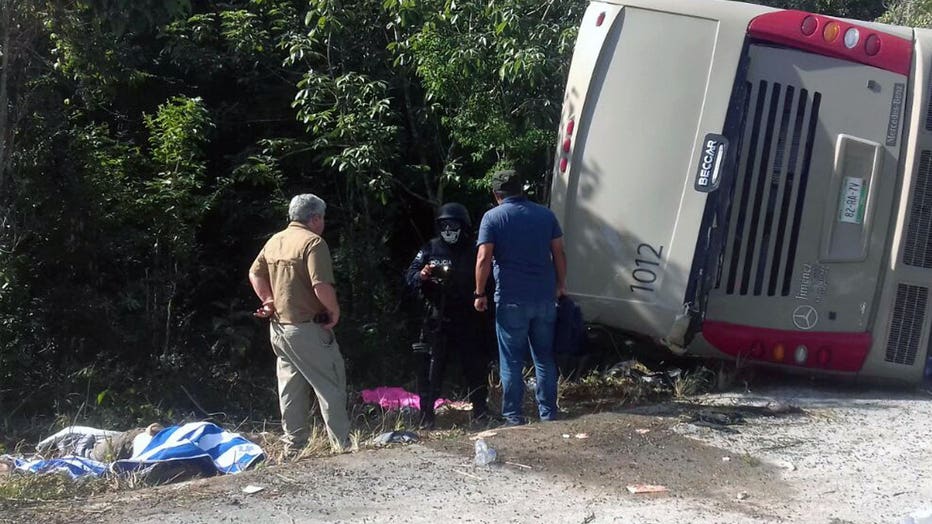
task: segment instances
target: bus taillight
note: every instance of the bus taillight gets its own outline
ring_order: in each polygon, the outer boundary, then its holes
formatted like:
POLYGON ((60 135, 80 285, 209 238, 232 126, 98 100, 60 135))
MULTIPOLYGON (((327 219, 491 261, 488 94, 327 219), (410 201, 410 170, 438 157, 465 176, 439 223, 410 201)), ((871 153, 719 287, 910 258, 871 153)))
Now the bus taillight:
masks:
POLYGON ((800 28, 803 35, 807 36, 811 36, 816 30, 818 26, 818 23, 815 17, 810 15, 804 18, 800 28))
POLYGON ((772 359, 776 362, 782 362, 785 357, 785 349, 783 345, 778 343, 773 347, 772 352, 772 359))
POLYGON ((860 40, 860 33, 858 29, 854 27, 850 27, 845 33, 843 41, 846 48, 851 49, 856 47, 860 40))
POLYGON ((752 38, 804 51, 865 64, 908 76, 911 69, 913 42, 904 38, 828 17, 795 10, 783 10, 757 16, 748 25, 748 35, 752 38))
POLYGON ((808 348, 804 345, 798 345, 794 352, 794 361, 798 364, 802 365, 806 363, 808 356, 808 348))
POLYGON ((823 38, 825 42, 830 43, 834 42, 837 38, 840 32, 840 26, 835 22, 829 22, 825 27, 823 31, 823 38))
POLYGON ((565 132, 565 137, 560 148, 561 152, 561 157, 559 163, 559 169, 561 173, 566 172, 568 165, 568 159, 566 155, 570 153, 572 142, 571 137, 574 131, 575 125, 575 119, 569 119, 566 125, 565 132))
POLYGON ((827 367, 831 359, 831 353, 829 347, 823 347, 818 350, 817 356, 817 360, 820 367, 827 367))
POLYGON ((723 322, 706 320, 703 324, 702 335, 708 343, 720 351, 733 357, 782 364, 849 372, 856 372, 860 370, 867 356, 871 343, 871 334, 867 332, 817 332, 798 330, 780 330, 740 325, 723 322), (819 348, 813 356, 809 348, 819 348))
POLYGON ((870 56, 876 56, 880 50, 881 45, 881 41, 879 37, 875 34, 870 34, 867 38, 865 42, 865 53, 870 56))

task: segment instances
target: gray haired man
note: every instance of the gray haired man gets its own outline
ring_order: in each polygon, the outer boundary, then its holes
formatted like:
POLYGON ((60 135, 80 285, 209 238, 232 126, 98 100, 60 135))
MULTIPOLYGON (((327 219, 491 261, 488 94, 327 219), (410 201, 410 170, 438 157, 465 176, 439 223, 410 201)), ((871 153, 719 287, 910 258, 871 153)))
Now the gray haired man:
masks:
POLYGON ((349 421, 346 408, 347 400, 344 361, 332 330, 340 319, 340 309, 335 290, 332 263, 328 245, 321 236, 324 230, 325 202, 314 194, 299 194, 292 199, 289 206, 289 225, 267 241, 250 268, 249 279, 256 294, 263 303, 254 315, 271 320, 270 331, 271 343, 277 358, 278 389, 286 449, 290 452, 303 448, 309 436, 310 388, 314 389, 332 446, 341 450, 348 447, 349 421))

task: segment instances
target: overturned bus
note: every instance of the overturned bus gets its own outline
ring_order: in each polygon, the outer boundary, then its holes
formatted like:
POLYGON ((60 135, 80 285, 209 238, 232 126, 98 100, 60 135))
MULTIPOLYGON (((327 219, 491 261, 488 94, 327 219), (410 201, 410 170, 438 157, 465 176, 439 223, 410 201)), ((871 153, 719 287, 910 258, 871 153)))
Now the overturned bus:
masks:
POLYGON ((551 193, 551 207, 563 223, 569 267, 567 290, 579 302, 587 320, 647 336, 677 352, 743 360, 814 371, 915 383, 923 379, 930 343, 932 268, 932 31, 839 19, 808 13, 719 0, 613 0, 591 2, 582 21, 565 92, 551 193))

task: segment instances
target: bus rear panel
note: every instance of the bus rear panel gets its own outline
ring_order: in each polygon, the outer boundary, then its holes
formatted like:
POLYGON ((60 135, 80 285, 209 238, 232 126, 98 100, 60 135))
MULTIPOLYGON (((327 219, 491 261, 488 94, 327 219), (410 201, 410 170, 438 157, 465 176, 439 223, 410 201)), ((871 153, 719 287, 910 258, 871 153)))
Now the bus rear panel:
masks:
POLYGON ((910 382, 922 380, 929 344, 932 273, 932 112, 928 95, 928 32, 717 0, 675 1, 592 2, 584 17, 568 81, 550 205, 564 224, 569 265, 568 290, 580 303, 588 320, 653 337, 668 347, 698 355, 733 358, 809 371, 910 382))

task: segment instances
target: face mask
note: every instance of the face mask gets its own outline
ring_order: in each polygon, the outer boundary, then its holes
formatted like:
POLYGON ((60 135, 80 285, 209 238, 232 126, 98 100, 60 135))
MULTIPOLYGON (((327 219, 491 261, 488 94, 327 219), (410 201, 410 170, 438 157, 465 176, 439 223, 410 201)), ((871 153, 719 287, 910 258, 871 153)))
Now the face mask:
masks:
POLYGON ((454 244, 457 242, 461 232, 461 229, 458 223, 453 221, 443 221, 440 225, 440 234, 442 239, 449 244, 454 244))

